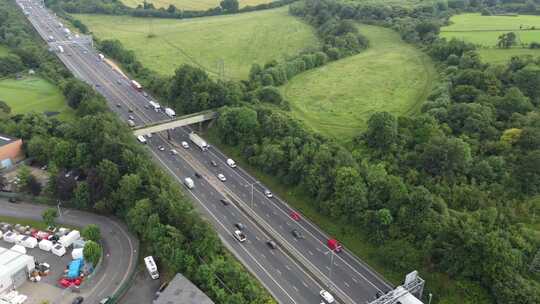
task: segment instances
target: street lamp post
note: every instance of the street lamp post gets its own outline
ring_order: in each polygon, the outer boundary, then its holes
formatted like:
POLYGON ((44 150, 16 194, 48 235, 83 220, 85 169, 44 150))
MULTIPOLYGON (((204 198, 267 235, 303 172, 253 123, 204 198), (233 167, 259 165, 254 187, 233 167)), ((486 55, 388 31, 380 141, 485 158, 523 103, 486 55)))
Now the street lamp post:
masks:
POLYGON ((259 181, 252 183, 248 185, 245 186, 251 186, 251 206, 253 209, 254 203, 254 185, 256 184, 260 184, 260 182, 259 181))
POLYGON ((57 207, 59 217, 63 216, 62 215, 61 208, 60 205, 61 207, 61 202, 62 201, 58 200, 57 207))
POLYGON ((329 287, 333 290, 334 290, 333 286, 332 275, 332 271, 334 263, 333 264, 334 255, 335 253, 333 249, 331 249, 325 253, 325 255, 329 253, 330 253, 330 259, 329 276, 329 287))

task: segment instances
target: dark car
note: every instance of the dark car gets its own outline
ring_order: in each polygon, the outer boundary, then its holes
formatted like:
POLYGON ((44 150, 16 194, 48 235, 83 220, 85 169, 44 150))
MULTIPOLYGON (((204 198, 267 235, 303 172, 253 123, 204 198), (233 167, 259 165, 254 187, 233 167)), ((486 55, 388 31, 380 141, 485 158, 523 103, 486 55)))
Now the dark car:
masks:
POLYGON ((193 174, 198 178, 202 178, 202 175, 200 173, 196 172, 193 174))
POLYGON ((11 197, 7 200, 11 203, 17 203, 19 201, 17 197, 11 197))
POLYGON ((235 227, 239 229, 239 230, 243 230, 245 229, 245 225, 241 223, 235 223, 235 227))
POLYGON ((129 113, 133 113, 133 109, 129 108, 128 111, 129 113))
POLYGON ((79 296, 75 298, 72 302, 72 304, 79 304, 83 303, 84 299, 83 297, 79 296))
POLYGON ((120 105, 122 104, 118 103, 115 105, 119 108, 122 106, 120 105))
POLYGON ((302 233, 298 230, 297 229, 293 229, 291 232, 294 237, 298 239, 303 239, 304 237, 302 233))
POLYGON ((276 245, 275 241, 271 240, 269 240, 266 242, 268 246, 272 249, 276 249, 277 247, 277 243, 276 245))
POLYGON ((230 204, 229 201, 228 201, 224 199, 220 199, 220 202, 224 205, 226 206, 230 204))
POLYGON ((217 167, 219 165, 213 160, 210 162, 213 167, 217 167))

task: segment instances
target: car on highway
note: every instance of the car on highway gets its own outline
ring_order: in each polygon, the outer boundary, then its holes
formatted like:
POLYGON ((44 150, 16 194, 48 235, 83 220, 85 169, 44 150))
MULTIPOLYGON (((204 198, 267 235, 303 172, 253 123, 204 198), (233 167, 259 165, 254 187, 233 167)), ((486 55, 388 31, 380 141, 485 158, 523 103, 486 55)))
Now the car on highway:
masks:
POLYGON ((325 290, 321 290, 320 292, 320 296, 323 298, 324 302, 325 303, 330 304, 335 303, 335 299, 334 298, 329 292, 325 290))
POLYGON ((220 173, 218 174, 217 175, 218 179, 223 182, 227 181, 226 180, 226 176, 225 178, 224 174, 220 173))
POLYGON ((128 117, 129 119, 134 121, 135 119, 133 115, 129 115, 128 117))
POLYGON ((267 189, 264 190, 264 195, 268 198, 272 198, 273 196, 273 194, 267 189))
POLYGON ((236 165, 235 161, 229 158, 229 159, 226 160, 227 164, 232 168, 235 168, 236 166, 236 165))
POLYGON ((163 151, 166 149, 164 147, 160 145, 159 147, 158 145, 158 150, 163 151))
POLYGON ((220 199, 220 201, 224 206, 228 206, 230 204, 229 201, 228 201, 225 199, 220 199))
POLYGON ((148 97, 149 95, 145 92, 142 93, 144 97, 148 97))
POLYGON ((214 167, 218 167, 218 164, 213 160, 209 162, 211 163, 210 164, 214 167))
POLYGON ((298 229, 293 229, 291 232, 294 237, 298 239, 303 239, 304 237, 304 236, 301 231, 297 230, 298 229))
POLYGON ((129 108, 128 107, 128 112, 131 113, 133 113, 133 109, 129 108))
POLYGON ((122 84, 121 80, 118 80, 116 81, 118 85, 121 85, 122 84))
POLYGON ((245 235, 242 231, 238 230, 235 230, 234 233, 233 232, 235 238, 240 242, 244 242, 246 240, 246 236, 245 235))
POLYGON ((128 120, 128 124, 130 127, 134 127, 136 125, 134 121, 130 119, 128 120))
POLYGON ((189 144, 185 141, 182 141, 181 144, 183 148, 188 149, 189 148, 189 144))
POLYGON ((290 216, 293 220, 298 221, 301 219, 300 214, 298 212, 294 211, 293 210, 290 214, 290 216))
POLYGON ((72 302, 72 304, 79 304, 83 303, 84 299, 82 296, 79 296, 75 298, 72 302))
POLYGON ((277 245, 275 241, 271 240, 269 240, 266 242, 268 246, 272 249, 277 249, 277 245))
POLYGON ((116 107, 120 108, 122 106, 120 105, 122 104, 118 103, 117 102, 116 107))
POLYGON ((111 302, 111 298, 109 297, 107 297, 105 298, 101 300, 100 300, 99 304, 107 304, 111 302))
POLYGON ((193 174, 198 178, 202 178, 202 175, 200 173, 196 172, 193 174))
POLYGON ((171 149, 170 152, 172 155, 177 155, 178 154, 177 150, 173 149, 171 149))
POLYGON ((245 229, 245 225, 239 222, 237 223, 235 223, 234 226, 240 230, 241 230, 241 231, 245 229))
POLYGON ((146 109, 150 109, 150 106, 146 104, 147 105, 144 105, 145 110, 146 109))

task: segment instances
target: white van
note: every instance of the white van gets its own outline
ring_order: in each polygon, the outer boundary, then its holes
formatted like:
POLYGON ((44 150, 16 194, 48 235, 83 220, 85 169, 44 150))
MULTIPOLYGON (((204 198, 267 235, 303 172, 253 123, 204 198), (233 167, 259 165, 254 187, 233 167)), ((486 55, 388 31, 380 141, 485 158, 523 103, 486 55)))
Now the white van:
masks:
POLYGON ((191 178, 187 177, 186 179, 185 177, 184 183, 189 189, 193 189, 194 187, 194 182, 191 178))
POLYGON ((326 303, 331 304, 335 302, 335 300, 333 296, 327 291, 325 290, 321 290, 320 292, 320 296, 322 297, 325 302, 326 303))
POLYGON ((230 159, 226 159, 228 160, 226 161, 228 165, 232 168, 235 168, 236 166, 236 165, 235 161, 229 158, 230 159))
POLYGON ((148 256, 144 258, 145 265, 152 279, 154 279, 154 280, 159 278, 159 274, 156 263, 155 262, 152 256, 148 256))

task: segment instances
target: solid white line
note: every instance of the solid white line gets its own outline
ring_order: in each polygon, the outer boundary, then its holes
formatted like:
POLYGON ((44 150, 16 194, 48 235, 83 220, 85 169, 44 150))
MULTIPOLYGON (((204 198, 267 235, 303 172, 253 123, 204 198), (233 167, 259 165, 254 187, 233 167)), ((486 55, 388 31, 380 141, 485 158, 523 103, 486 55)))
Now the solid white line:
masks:
MULTIPOLYGON (((297 303, 294 300, 287 292, 270 274, 253 256, 250 252, 243 247, 239 246, 235 248, 240 248, 246 252, 253 260, 267 275, 286 295, 293 303, 297 303)), ((202 207, 206 209, 209 214, 215 219, 217 223, 219 223, 226 232, 228 230, 227 229, 225 225, 214 215, 194 193, 190 191, 189 193, 197 200, 202 207)), ((176 173, 169 168, 153 150, 152 152, 156 157, 173 176, 180 182, 182 182, 180 178, 176 175, 176 173)))

